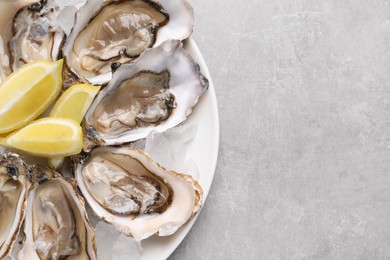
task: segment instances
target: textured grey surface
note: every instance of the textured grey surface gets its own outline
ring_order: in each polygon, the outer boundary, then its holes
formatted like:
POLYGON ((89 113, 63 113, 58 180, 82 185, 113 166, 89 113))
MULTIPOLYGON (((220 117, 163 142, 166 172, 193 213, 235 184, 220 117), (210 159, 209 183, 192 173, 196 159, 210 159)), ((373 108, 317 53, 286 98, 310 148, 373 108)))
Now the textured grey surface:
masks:
POLYGON ((244 1, 222 0, 192 0, 196 15, 196 25, 194 37, 204 56, 214 80, 218 99, 221 123, 221 139, 219 161, 213 185, 204 209, 190 233, 170 259, 390 259, 390 21, 390 2, 381 0, 320 0, 316 1, 280 0, 248 0, 244 1))

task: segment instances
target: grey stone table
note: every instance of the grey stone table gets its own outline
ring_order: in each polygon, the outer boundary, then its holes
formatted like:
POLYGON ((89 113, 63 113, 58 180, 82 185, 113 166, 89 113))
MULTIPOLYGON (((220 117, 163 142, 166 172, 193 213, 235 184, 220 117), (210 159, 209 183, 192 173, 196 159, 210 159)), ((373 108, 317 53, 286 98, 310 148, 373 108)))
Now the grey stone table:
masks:
POLYGON ((219 159, 215 177, 207 202, 192 231, 169 259, 390 259, 390 2, 386 0, 248 0, 191 0, 196 16, 195 39, 205 58, 215 83, 221 120, 221 138, 219 159))

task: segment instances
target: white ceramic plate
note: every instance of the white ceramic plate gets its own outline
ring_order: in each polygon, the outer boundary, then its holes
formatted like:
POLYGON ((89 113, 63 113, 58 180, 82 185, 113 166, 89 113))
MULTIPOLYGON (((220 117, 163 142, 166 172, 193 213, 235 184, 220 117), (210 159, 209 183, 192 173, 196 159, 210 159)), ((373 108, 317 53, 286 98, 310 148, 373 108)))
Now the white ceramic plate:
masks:
MULTIPOLYGON (((200 174, 198 180, 204 191, 204 203, 206 199, 213 179, 217 161, 219 145, 219 121, 217 103, 215 92, 211 77, 205 62, 194 40, 191 38, 185 41, 185 48, 194 58, 200 66, 203 74, 207 77, 210 82, 209 89, 200 99, 193 112, 187 120, 192 123, 196 123, 198 127, 197 133, 194 140, 188 150, 188 156, 194 160, 198 165, 200 174)), ((183 240, 195 222, 199 212, 191 221, 181 228, 173 235, 166 237, 159 237, 155 236, 143 241, 142 242, 142 248, 141 259, 146 260, 167 259, 183 240)))
MULTIPOLYGON (((194 110, 186 122, 192 123, 196 123, 198 127, 196 135, 188 150, 188 156, 196 162, 199 169, 199 177, 198 181, 201 185, 204 191, 204 203, 206 199, 213 179, 217 161, 219 145, 219 121, 216 97, 214 87, 208 70, 204 60, 194 40, 191 38, 185 42, 185 49, 191 53, 194 58, 200 65, 202 73, 209 79, 210 83, 208 91, 202 96, 194 110)), ((165 237, 154 236, 143 241, 142 244, 141 260, 150 260, 167 259, 183 240, 194 224, 199 214, 199 212, 192 220, 182 227, 173 235, 165 237)), ((4 151, 0 146, 0 154, 4 151)), ((122 260, 120 259, 112 259, 115 260, 122 260)))
MULTIPOLYGON (((219 146, 219 121, 216 97, 214 88, 209 71, 203 58, 194 40, 191 38, 185 41, 185 48, 194 58, 200 65, 202 73, 207 77, 210 82, 209 90, 203 95, 194 109, 187 122, 195 123, 198 127, 196 136, 190 147, 186 147, 189 158, 196 162, 200 173, 198 181, 204 190, 204 202, 207 197, 213 178, 216 166, 219 146)), ((159 237, 155 236, 141 242, 142 246, 141 260, 147 260, 166 259, 175 250, 185 237, 194 223, 199 213, 192 220, 181 228, 173 235, 166 237, 159 237)), ((0 146, 0 155, 4 151, 0 146)), ((0 0, 0 5, 6 1, 0 0)), ((83 0, 75 0, 78 2, 83 0)))

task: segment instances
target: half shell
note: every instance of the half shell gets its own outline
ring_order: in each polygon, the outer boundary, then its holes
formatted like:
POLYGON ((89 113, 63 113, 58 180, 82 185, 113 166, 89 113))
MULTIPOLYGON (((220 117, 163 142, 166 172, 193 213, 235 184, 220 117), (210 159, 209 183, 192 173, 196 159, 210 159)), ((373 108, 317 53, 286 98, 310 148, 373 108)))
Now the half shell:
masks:
POLYGON ((41 60, 56 61, 61 55, 61 49, 65 34, 57 24, 57 18, 61 10, 54 0, 19 0, 17 1, 0 1, 0 82, 3 80, 16 69, 26 63, 36 60, 41 60))
POLYGON ((26 6, 18 11, 13 20, 13 35, 8 44, 10 52, 11 65, 13 71, 27 63, 38 60, 55 61, 61 57, 61 48, 65 39, 65 34, 61 28, 57 25, 57 18, 60 13, 60 7, 52 0, 42 0, 27 6, 26 6))
POLYGON ((142 240, 156 233, 161 236, 166 236, 174 233, 177 229, 188 221, 201 207, 203 191, 198 183, 188 175, 178 173, 166 170, 153 161, 147 154, 141 151, 127 147, 102 147, 93 150, 86 160, 76 160, 75 173, 78 186, 86 200, 97 215, 113 225, 124 234, 133 236, 137 240, 142 240))
POLYGON ((121 144, 145 138, 152 131, 162 132, 183 122, 192 111, 192 107, 197 103, 199 98, 208 89, 208 81, 200 72, 199 66, 183 48, 181 42, 177 40, 171 40, 165 42, 158 47, 146 50, 135 63, 123 65, 116 70, 111 81, 99 94, 87 112, 85 118, 83 127, 85 131, 84 150, 88 151, 92 147, 98 144, 107 145, 121 144))
POLYGON ((34 184, 28 195, 27 204, 27 212, 24 231, 26 238, 23 248, 18 255, 18 259, 97 259, 94 237, 94 231, 89 222, 86 213, 83 199, 76 192, 76 186, 75 181, 71 179, 67 181, 61 175, 46 167, 38 165, 30 167, 29 179, 34 184))
POLYGON ((25 207, 28 189, 27 174, 28 169, 24 161, 20 159, 18 155, 13 153, 9 153, 4 155, 3 159, 0 162, 0 259, 3 259, 11 250, 25 216, 25 207))
POLYGON ((188 38, 192 32, 193 24, 193 11, 189 4, 184 0, 112 0, 108 1, 100 0, 90 0, 78 11, 75 25, 72 30, 63 49, 67 67, 64 75, 69 85, 71 80, 81 79, 92 84, 103 84, 111 80, 111 65, 118 62, 127 63, 135 59, 146 49, 156 46, 169 39, 177 39, 182 40, 188 38))
POLYGON ((12 73, 8 44, 9 40, 12 38, 13 34, 12 27, 13 29, 13 21, 14 17, 18 11, 22 8, 27 5, 39 1, 37 0, 27 0, 25 1, 0 1, 0 82, 2 82, 8 75, 12 73))

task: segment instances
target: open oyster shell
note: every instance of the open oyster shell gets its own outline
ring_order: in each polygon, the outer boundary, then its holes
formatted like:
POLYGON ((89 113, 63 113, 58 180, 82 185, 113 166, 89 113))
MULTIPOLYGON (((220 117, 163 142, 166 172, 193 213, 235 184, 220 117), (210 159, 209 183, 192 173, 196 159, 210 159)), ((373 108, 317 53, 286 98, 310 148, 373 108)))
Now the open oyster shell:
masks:
POLYGON ((26 63, 37 60, 56 61, 61 55, 61 48, 66 36, 63 31, 57 24, 57 18, 60 13, 60 7, 56 4, 54 0, 19 0, 17 1, 0 1, 0 77, 4 80, 10 73, 26 63))
POLYGON ((8 41, 12 38, 13 34, 12 27, 14 17, 18 11, 22 8, 27 5, 39 1, 37 0, 28 0, 24 1, 0 1, 0 82, 2 82, 8 75, 12 73, 12 68, 11 68, 9 51, 8 46, 8 41))
POLYGON ((57 25, 57 18, 60 12, 59 6, 52 0, 42 0, 27 6, 26 6, 18 11, 13 21, 13 35, 8 44, 9 46, 12 69, 15 70, 21 66, 30 62, 38 60, 55 61, 60 58, 62 45, 65 39, 65 34, 61 28, 57 25))
POLYGON ((169 39, 177 39, 182 40, 187 38, 191 35, 193 27, 193 11, 190 5, 184 0, 89 0, 77 13, 76 22, 67 40, 63 50, 66 59, 64 72, 65 84, 70 85, 72 81, 86 81, 92 84, 102 84, 108 82, 111 78, 111 65, 115 63, 128 63, 135 59, 146 49, 156 46, 169 39))
POLYGON ((23 248, 19 253, 18 259, 97 259, 94 237, 94 231, 89 222, 86 213, 83 199, 76 192, 76 184, 74 180, 66 180, 59 174, 47 167, 36 165, 30 167, 29 179, 34 184, 28 194, 27 205, 27 211, 24 230, 26 238, 23 248))
POLYGON ((20 159, 18 155, 13 153, 6 153, 0 162, 0 259, 3 259, 11 250, 14 242, 18 234, 25 215, 25 207, 28 188, 27 173, 28 169, 24 161, 20 159))
POLYGON ((162 132, 183 122, 192 111, 192 107, 197 103, 199 98, 208 89, 208 80, 199 72, 199 67, 188 53, 184 50, 180 41, 176 40, 170 40, 163 43, 158 47, 146 50, 136 62, 123 65, 114 72, 112 80, 98 95, 86 114, 83 126, 85 131, 84 150, 88 151, 94 146, 99 144, 106 145, 122 144, 144 138, 152 131, 162 132))
POLYGON ((118 230, 127 235, 132 236, 138 241, 147 238, 156 233, 161 236, 166 236, 174 233, 177 229, 188 221, 201 207, 203 192, 199 184, 189 176, 164 169, 155 162, 145 153, 139 150, 128 147, 101 147, 93 150, 87 159, 75 156, 75 173, 78 186, 86 200, 97 215, 109 223, 113 224, 118 230))

